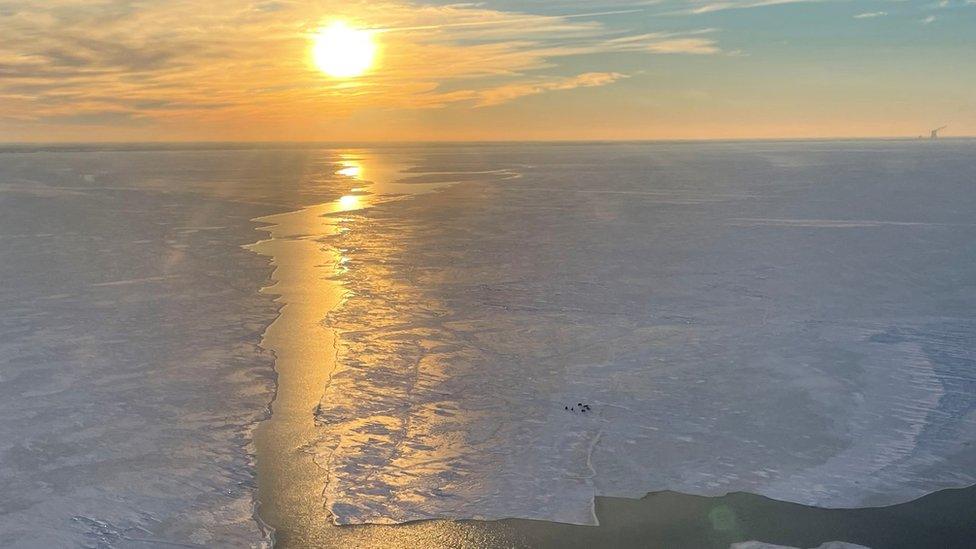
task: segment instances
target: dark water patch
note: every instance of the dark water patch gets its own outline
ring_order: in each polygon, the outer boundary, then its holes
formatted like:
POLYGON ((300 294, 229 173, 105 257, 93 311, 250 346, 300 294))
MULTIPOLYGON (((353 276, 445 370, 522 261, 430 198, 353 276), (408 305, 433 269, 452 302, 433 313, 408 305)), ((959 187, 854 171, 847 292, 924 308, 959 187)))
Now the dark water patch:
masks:
MULTIPOLYGON (((493 522, 473 521, 425 521, 392 526, 382 525, 333 527, 319 546, 335 547, 392 547, 573 548, 613 547, 617 548, 726 549, 733 543, 751 540, 796 547, 815 547, 827 541, 844 541, 878 549, 971 548, 976 537, 976 487, 941 491, 904 504, 878 508, 850 509, 826 509, 783 502, 748 493, 734 493, 719 497, 704 497, 668 492, 652 493, 641 499, 596 498, 596 510, 601 526, 580 526, 538 521, 510 519, 493 522)), ((293 547, 279 542, 278 547, 293 547)))

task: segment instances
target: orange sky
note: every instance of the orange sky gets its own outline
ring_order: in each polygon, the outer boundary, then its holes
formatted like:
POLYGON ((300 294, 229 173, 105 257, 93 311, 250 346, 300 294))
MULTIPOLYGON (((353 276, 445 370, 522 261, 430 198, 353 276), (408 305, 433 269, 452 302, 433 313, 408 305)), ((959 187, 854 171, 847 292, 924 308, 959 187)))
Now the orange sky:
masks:
POLYGON ((914 136, 948 123, 947 135, 976 135, 976 74, 971 55, 976 49, 976 5, 966 0, 935 4, 916 1, 667 0, 640 2, 610 0, 582 9, 580 3, 535 0, 457 4, 382 0, 378 2, 213 0, 204 4, 188 0, 142 3, 125 0, 63 0, 0 2, 0 141, 363 140, 674 139, 870 136, 914 136), (339 79, 327 77, 310 61, 311 40, 319 29, 337 20, 371 30, 379 51, 373 70, 360 77, 339 79))

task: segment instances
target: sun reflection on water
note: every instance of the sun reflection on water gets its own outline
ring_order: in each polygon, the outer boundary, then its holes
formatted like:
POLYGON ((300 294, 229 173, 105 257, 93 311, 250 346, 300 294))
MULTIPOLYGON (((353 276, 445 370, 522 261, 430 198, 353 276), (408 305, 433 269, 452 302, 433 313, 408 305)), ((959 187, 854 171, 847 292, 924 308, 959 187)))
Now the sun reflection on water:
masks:
POLYGON ((315 413, 336 366, 338 332, 322 321, 342 305, 348 291, 343 282, 348 260, 338 246, 330 245, 329 239, 358 228, 352 216, 336 215, 365 209, 376 204, 385 181, 394 179, 406 166, 387 157, 362 153, 343 153, 332 173, 337 176, 329 184, 341 191, 348 188, 348 177, 362 184, 333 201, 307 207, 300 210, 257 218, 270 237, 250 246, 250 250, 269 258, 275 267, 271 284, 262 291, 272 295, 281 306, 279 315, 263 334, 261 346, 274 353, 277 376, 277 389, 270 417, 259 425, 254 435, 257 458, 259 513, 262 520, 274 528, 277 547, 299 547, 320 546, 324 540, 336 536, 325 502, 326 472, 313 458, 310 452, 322 434, 315 422, 315 413), (373 179, 365 181, 366 165, 373 179))
POLYGON ((357 195, 344 195, 338 200, 338 204, 341 209, 340 211, 348 211, 357 209, 361 208, 361 197, 357 195))
POLYGON ((359 163, 352 161, 344 161, 344 166, 335 172, 338 175, 342 175, 348 177, 357 178, 361 178, 362 172, 362 167, 359 163))
MULTIPOLYGON (((306 183, 310 189, 335 191, 339 198, 295 211, 258 218, 269 237, 248 247, 253 251, 270 259, 275 268, 271 283, 261 291, 274 296, 280 307, 279 317, 264 331, 261 346, 274 354, 278 385, 270 415, 254 432, 257 463, 259 517, 275 530, 275 547, 307 547, 338 546, 351 534, 334 526, 327 505, 328 472, 326 463, 315 461, 315 454, 323 448, 323 437, 344 438, 354 448, 358 443, 355 417, 350 422, 316 423, 317 410, 342 407, 345 394, 333 375, 343 376, 336 359, 341 348, 338 330, 326 320, 350 303, 350 261, 341 245, 347 239, 396 248, 398 243, 370 231, 361 212, 386 202, 428 192, 451 183, 443 181, 403 181, 404 174, 416 165, 412 156, 362 149, 342 151, 324 162, 328 166, 325 179, 314 173, 306 183)), ((370 547, 397 547, 408 545, 403 536, 418 540, 455 538, 472 527, 434 520, 423 525, 391 527, 374 526, 357 529, 355 536, 370 547)), ((389 288, 396 287, 379 272, 370 282, 389 288)), ((411 432, 426 439, 436 436, 417 424, 411 432)), ((391 433, 403 426, 390 423, 391 433)), ((437 464, 416 464, 429 469, 437 464)))

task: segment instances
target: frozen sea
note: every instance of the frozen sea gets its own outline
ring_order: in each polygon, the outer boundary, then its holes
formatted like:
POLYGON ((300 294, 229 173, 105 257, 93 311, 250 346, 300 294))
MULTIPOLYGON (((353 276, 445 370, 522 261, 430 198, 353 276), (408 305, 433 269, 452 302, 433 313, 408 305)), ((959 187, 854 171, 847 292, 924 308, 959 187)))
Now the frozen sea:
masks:
POLYGON ((4 147, 0 156, 0 544, 18 547, 268 546, 273 530, 334 528, 332 524, 387 524, 429 519, 528 519, 595 526, 595 496, 637 498, 662 490, 703 497, 742 492, 819 508, 880 508, 976 481, 976 140, 910 141, 403 145, 379 147, 251 146, 4 147), (293 506, 322 512, 283 526, 293 506))

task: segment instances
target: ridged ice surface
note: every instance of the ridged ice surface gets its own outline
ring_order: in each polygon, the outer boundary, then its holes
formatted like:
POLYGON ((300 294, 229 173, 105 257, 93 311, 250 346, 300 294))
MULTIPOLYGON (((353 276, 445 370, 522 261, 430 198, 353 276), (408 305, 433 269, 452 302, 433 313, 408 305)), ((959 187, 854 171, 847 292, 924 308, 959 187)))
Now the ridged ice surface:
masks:
POLYGON ((258 547, 269 540, 254 520, 255 473, 251 435, 274 397, 273 357, 259 342, 280 309, 268 291, 270 264, 249 245, 268 236, 254 219, 311 206, 341 212, 297 235, 343 254, 334 273, 310 261, 307 281, 330 277, 349 292, 344 305, 321 320, 340 331, 337 364, 316 411, 318 437, 312 447, 326 490, 320 497, 339 523, 397 522, 430 517, 523 517, 592 524, 593 495, 635 496, 664 489, 700 494, 745 490, 791 501, 829 506, 878 505, 904 501, 938 489, 973 484, 976 467, 976 317, 976 142, 414 146, 353 151, 208 147, 186 150, 0 150, 0 544, 18 547, 188 545, 258 547), (592 412, 564 411, 583 402, 592 412))
POLYGON ((487 518, 518 517, 592 524, 594 495, 637 497, 663 489, 706 495, 742 490, 800 503, 832 507, 874 506, 902 502, 942 488, 976 482, 976 285, 976 142, 900 142, 471 146, 421 158, 422 171, 514 170, 521 178, 473 178, 420 198, 391 202, 342 219, 342 235, 329 241, 343 250, 347 301, 325 321, 341 331, 338 365, 320 403, 318 461, 328 474, 326 499, 338 523, 396 522, 435 517, 487 518), (587 403, 592 412, 566 411, 587 403))
POLYGON ((316 184, 316 174, 333 174, 328 154, 299 151, 188 150, 106 151, 88 147, 76 152, 33 150, 0 152, 0 546, 35 548, 73 547, 262 546, 269 540, 254 520, 254 477, 249 438, 254 424, 265 416, 274 391, 273 356, 259 347, 261 334, 278 312, 271 299, 258 293, 270 271, 267 260, 241 247, 257 239, 255 217, 337 197, 316 184))

